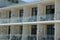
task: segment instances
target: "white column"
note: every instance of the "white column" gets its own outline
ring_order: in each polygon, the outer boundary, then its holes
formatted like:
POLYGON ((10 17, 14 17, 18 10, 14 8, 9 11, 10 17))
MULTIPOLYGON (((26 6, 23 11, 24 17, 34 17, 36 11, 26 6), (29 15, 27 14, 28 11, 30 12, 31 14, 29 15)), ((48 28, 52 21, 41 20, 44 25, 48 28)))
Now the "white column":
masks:
POLYGON ((19 33, 20 28, 19 30, 20 26, 16 25, 13 25, 12 27, 11 25, 11 34, 19 34, 19 33))
POLYGON ((0 11, 0 24, 2 22, 1 19, 3 15, 2 13, 4 12, 1 10, 0 11))
POLYGON ((29 25, 23 25, 23 31, 22 40, 27 40, 29 34, 30 36, 31 33, 31 26, 29 25))
POLYGON ((56 19, 60 19, 60 0, 55 0, 55 9, 56 19))
POLYGON ((26 16, 27 17, 31 15, 30 12, 30 7, 26 6, 22 8, 24 8, 24 18, 26 16))
POLYGON ((46 36, 46 25, 42 24, 38 24, 37 26, 38 28, 37 27, 38 31, 37 29, 38 40, 40 40, 42 37, 46 36))
POLYGON ((13 9, 15 8, 11 9, 11 17, 13 18, 17 18, 18 16, 18 11, 20 11, 16 8, 17 9, 13 9))
POLYGON ((38 20, 40 20, 39 17, 45 15, 46 11, 46 6, 41 4, 38 4, 38 20))
POLYGON ((25 18, 30 17, 31 13, 30 12, 30 7, 26 6, 23 7, 24 11, 24 15, 23 13, 24 17, 23 15, 24 21, 28 19, 25 18))
POLYGON ((56 23, 55 26, 55 40, 59 40, 60 38, 60 23, 56 23))

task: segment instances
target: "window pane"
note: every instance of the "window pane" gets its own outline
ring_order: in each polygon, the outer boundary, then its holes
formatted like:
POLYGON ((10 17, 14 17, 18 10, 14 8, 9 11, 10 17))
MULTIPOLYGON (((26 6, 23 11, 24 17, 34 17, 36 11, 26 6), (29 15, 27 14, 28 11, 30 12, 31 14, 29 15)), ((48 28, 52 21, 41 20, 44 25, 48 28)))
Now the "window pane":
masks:
POLYGON ((32 16, 36 16, 37 14, 37 7, 33 7, 35 8, 32 8, 32 16))
POLYGON ((32 25, 31 29, 31 33, 32 35, 36 35, 37 33, 37 25, 32 25))
POLYGON ((20 26, 20 34, 22 34, 23 26, 20 26))
POLYGON ((22 17, 23 15, 23 9, 20 9, 20 15, 18 16, 22 17))
POLYGON ((54 35, 54 25, 47 25, 47 35, 54 35))
POLYGON ((9 18, 11 18, 11 11, 9 11, 9 18))

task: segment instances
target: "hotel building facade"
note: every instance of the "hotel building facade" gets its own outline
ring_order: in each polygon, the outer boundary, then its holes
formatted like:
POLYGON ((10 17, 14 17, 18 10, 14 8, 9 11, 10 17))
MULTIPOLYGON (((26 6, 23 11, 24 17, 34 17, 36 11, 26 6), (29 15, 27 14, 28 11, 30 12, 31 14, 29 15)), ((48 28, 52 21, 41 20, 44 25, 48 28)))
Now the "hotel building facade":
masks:
POLYGON ((23 2, 20 0, 14 0, 16 1, 12 0, 1 0, 0 3, 1 4, 0 7, 0 40, 60 40, 60 0, 40 0, 36 2, 31 2, 29 3, 23 2))

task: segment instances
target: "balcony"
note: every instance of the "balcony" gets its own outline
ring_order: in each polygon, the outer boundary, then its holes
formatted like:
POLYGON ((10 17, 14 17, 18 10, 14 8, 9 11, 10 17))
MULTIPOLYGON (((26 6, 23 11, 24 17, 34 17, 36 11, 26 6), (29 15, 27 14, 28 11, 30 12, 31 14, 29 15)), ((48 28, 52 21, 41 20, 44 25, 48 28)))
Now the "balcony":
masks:
POLYGON ((52 35, 47 35, 43 36, 38 36, 38 40, 54 40, 54 36, 52 35))
POLYGON ((22 40, 22 35, 16 34, 14 34, 10 36, 11 38, 11 40, 22 40))
POLYGON ((57 14, 56 16, 57 18, 55 19, 60 20, 60 14, 57 14))
POLYGON ((54 20, 54 14, 46 14, 48 15, 43 15, 38 17, 39 21, 49 21, 54 20))
POLYGON ((35 35, 30 35, 29 37, 28 35, 28 40, 37 40, 37 36, 35 35))
POLYGON ((6 18, 2 19, 0 19, 0 23, 2 24, 3 23, 9 23, 10 21, 10 19, 6 18))
MULTIPOLYGON (((39 16, 35 16, 23 17, 25 18, 21 17, 12 18, 8 19, 10 18, 6 18, 2 19, 4 18, 0 19, 0 22, 1 24, 6 23, 16 23, 29 22, 37 22, 37 20, 40 21, 50 21, 54 20, 54 14, 50 14, 48 15, 39 16)), ((58 17, 58 20, 60 15, 56 16, 58 17)))
POLYGON ((26 17, 24 18, 24 22, 33 22, 37 21, 37 16, 32 16, 30 17, 26 17))
POLYGON ((10 19, 10 23, 18 23, 23 22, 23 17, 19 17, 21 18, 18 17, 16 18, 12 18, 10 19))
MULTIPOLYGON (((23 35, 23 36, 19 34, 13 34, 7 35, 3 34, 5 35, 0 35, 0 40, 37 40, 37 39, 40 40, 54 40, 54 36, 53 35, 49 35, 41 36, 38 35, 38 38, 37 35, 23 35), (23 38, 24 39, 22 39, 22 38, 23 38)), ((59 37, 58 38, 59 40, 59 37)))
POLYGON ((0 40, 22 40, 22 35, 16 34, 12 34, 14 35, 10 34, 10 35, 9 35, 4 34, 0 35, 0 40))
POLYGON ((4 34, 0 35, 0 40, 9 40, 10 36, 7 34, 4 34))

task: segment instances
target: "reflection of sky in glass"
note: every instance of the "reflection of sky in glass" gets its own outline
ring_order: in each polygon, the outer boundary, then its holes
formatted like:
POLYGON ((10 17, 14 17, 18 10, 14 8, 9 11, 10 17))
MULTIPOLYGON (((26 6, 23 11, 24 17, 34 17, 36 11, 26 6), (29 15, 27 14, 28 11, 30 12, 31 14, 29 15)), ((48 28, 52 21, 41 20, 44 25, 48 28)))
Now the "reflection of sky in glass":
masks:
POLYGON ((32 2, 37 0, 21 0, 27 2, 32 2))

